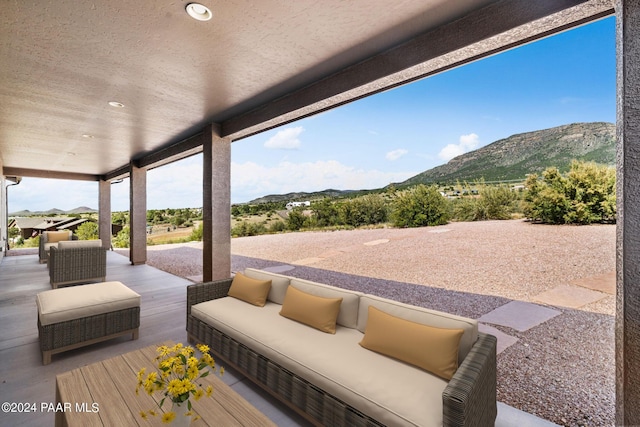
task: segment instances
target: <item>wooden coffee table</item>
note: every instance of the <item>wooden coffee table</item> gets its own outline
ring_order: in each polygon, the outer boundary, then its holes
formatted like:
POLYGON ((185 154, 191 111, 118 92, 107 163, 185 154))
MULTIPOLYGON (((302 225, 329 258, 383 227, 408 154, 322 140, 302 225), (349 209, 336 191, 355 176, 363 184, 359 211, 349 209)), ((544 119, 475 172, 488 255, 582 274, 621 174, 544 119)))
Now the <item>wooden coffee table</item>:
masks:
MULTIPOLYGON (((142 419, 140 412, 155 409, 157 413, 162 413, 157 404, 160 395, 149 396, 142 390, 136 395, 137 373, 142 367, 146 367, 148 372, 155 368, 153 363, 158 345, 154 345, 57 375, 56 382, 56 426, 110 426, 163 425, 159 416, 142 419)), ((211 398, 204 397, 197 401, 192 401, 193 409, 202 419, 192 422, 192 426, 276 426, 273 422, 223 382, 217 375, 212 374, 202 379, 205 384, 211 384, 214 390, 211 398)), ((170 410, 171 402, 167 399, 163 406, 162 410, 170 410)), ((174 343, 160 343, 170 346, 174 343)))

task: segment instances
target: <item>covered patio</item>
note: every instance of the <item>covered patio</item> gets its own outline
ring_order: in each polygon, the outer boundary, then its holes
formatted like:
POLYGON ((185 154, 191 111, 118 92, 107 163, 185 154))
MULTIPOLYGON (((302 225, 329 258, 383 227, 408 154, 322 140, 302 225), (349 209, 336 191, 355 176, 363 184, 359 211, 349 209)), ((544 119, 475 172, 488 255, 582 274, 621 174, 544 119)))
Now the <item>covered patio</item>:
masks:
MULTIPOLYGON (((12 2, 4 7, 0 43, 3 61, 0 65, 0 165, 3 169, 0 199, 0 257, 7 247, 7 183, 24 176, 96 181, 99 188, 100 237, 107 248, 111 238, 111 183, 128 176, 130 184, 131 249, 128 262, 119 263, 118 269, 133 283, 158 273, 146 267, 146 171, 203 152, 203 281, 230 277, 230 155, 232 142, 344 104, 613 14, 617 17, 618 87, 618 231, 616 356, 617 378, 616 422, 620 425, 640 424, 640 306, 640 276, 635 265, 640 253, 637 228, 640 223, 640 162, 636 147, 640 138, 640 117, 638 113, 640 56, 640 6, 636 1, 576 0, 555 1, 487 0, 403 2, 389 6, 388 2, 278 2, 207 4, 213 12, 210 20, 197 22, 185 13, 186 3, 161 4, 151 0, 135 2, 115 1, 86 4, 65 0, 46 6, 36 1, 12 2)), ((38 272, 13 275, 8 256, 0 264, 0 274, 8 279, 2 290, 29 301, 37 288, 38 272)), ((149 319, 167 309, 180 311, 184 305, 177 293, 162 289, 159 281, 150 280, 153 291, 147 298, 158 301, 166 291, 166 302, 150 306, 149 319)), ((2 306, 3 324, 29 325, 18 305, 2 306)), ((150 339, 180 337, 177 327, 166 331, 160 322, 146 334, 150 339)), ((28 397, 46 382, 53 384, 54 377, 43 374, 22 392, 28 397)), ((12 345, 25 338, 11 337, 12 345)))

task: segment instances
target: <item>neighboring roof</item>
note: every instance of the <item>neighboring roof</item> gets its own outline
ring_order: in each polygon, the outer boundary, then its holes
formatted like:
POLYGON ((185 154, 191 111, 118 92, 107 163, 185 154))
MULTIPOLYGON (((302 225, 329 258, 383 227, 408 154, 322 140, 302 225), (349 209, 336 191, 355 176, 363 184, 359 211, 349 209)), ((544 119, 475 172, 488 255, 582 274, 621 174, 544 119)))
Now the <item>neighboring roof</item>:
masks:
POLYGON ((18 217, 14 218, 15 226, 21 229, 33 228, 38 229, 45 229, 50 227, 55 224, 64 223, 74 219, 75 218, 63 217, 18 217))
POLYGON ((74 221, 66 223, 64 225, 56 227, 59 230, 63 230, 72 227, 76 225, 79 225, 83 223, 91 220, 87 218, 81 218, 74 221))
POLYGON ((45 230, 49 229, 53 227, 58 227, 61 225, 75 220, 75 218, 64 217, 62 218, 46 218, 38 224, 32 228, 39 230, 45 230))

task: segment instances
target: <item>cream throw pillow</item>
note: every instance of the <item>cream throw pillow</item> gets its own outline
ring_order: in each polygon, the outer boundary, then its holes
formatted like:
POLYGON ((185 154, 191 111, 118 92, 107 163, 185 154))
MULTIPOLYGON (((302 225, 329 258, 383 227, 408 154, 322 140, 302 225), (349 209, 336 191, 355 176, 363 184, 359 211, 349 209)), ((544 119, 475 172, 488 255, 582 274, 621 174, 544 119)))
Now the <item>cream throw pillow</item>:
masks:
POLYGON ((271 287, 271 280, 262 281, 250 278, 240 273, 236 273, 228 293, 229 296, 236 298, 257 306, 263 307, 266 303, 267 296, 271 287))
POLYGON ((458 368, 458 346, 463 333, 463 329, 452 329, 438 328, 413 322, 390 315, 370 305, 368 312, 368 319, 365 333, 360 345, 365 348, 397 359, 421 368, 446 380, 450 380, 458 368))
POLYGON ((340 308, 342 298, 328 298, 312 295, 302 291, 292 286, 288 286, 280 314, 280 315, 307 325, 327 333, 335 334, 336 330, 336 322, 340 308))

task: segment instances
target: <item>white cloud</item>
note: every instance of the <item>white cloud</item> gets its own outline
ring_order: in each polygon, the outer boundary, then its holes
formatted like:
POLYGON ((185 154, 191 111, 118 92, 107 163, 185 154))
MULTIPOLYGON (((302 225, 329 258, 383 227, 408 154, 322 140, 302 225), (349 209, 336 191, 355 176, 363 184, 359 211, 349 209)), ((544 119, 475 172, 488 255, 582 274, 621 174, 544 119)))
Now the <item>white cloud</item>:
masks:
POLYGON ((408 153, 409 152, 405 149, 398 149, 391 151, 386 154, 386 159, 390 161, 394 161, 399 159, 401 157, 408 153))
POLYGON ((300 126, 298 127, 286 128, 279 131, 273 136, 264 143, 264 147, 271 149, 297 149, 301 146, 301 142, 298 137, 305 129, 300 126))
MULTIPOLYGON (((240 203, 271 194, 280 194, 299 191, 313 192, 330 188, 342 190, 370 189, 383 187, 393 182, 401 182, 416 174, 416 171, 404 172, 385 172, 374 169, 367 170, 354 168, 334 160, 297 163, 283 161, 273 166, 266 166, 250 161, 242 163, 231 162, 231 203, 240 203)), ((147 209, 202 207, 202 155, 197 155, 190 158, 151 170, 147 176, 147 209)), ((9 211, 13 212, 24 209, 37 210, 47 210, 53 208, 68 210, 81 206, 86 206, 98 209, 98 186, 96 182, 70 181, 25 178, 19 185, 9 188, 9 211)), ((129 180, 125 179, 122 183, 111 184, 112 211, 125 211, 129 209, 129 180)))
POLYGON ((350 189, 366 189, 379 188, 387 185, 392 182, 403 181, 416 174, 416 172, 384 172, 376 170, 369 170, 357 169, 334 160, 298 163, 282 162, 272 168, 259 165, 254 162, 232 163, 231 177, 232 195, 232 202, 246 202, 259 197, 271 194, 283 194, 291 192, 302 191, 308 192, 324 190, 330 188, 343 190, 350 189))
POLYGON ((438 156, 441 160, 448 161, 455 157, 465 153, 473 150, 477 148, 479 144, 479 137, 476 133, 472 133, 467 135, 461 135, 459 140, 459 144, 449 144, 440 150, 438 156))

